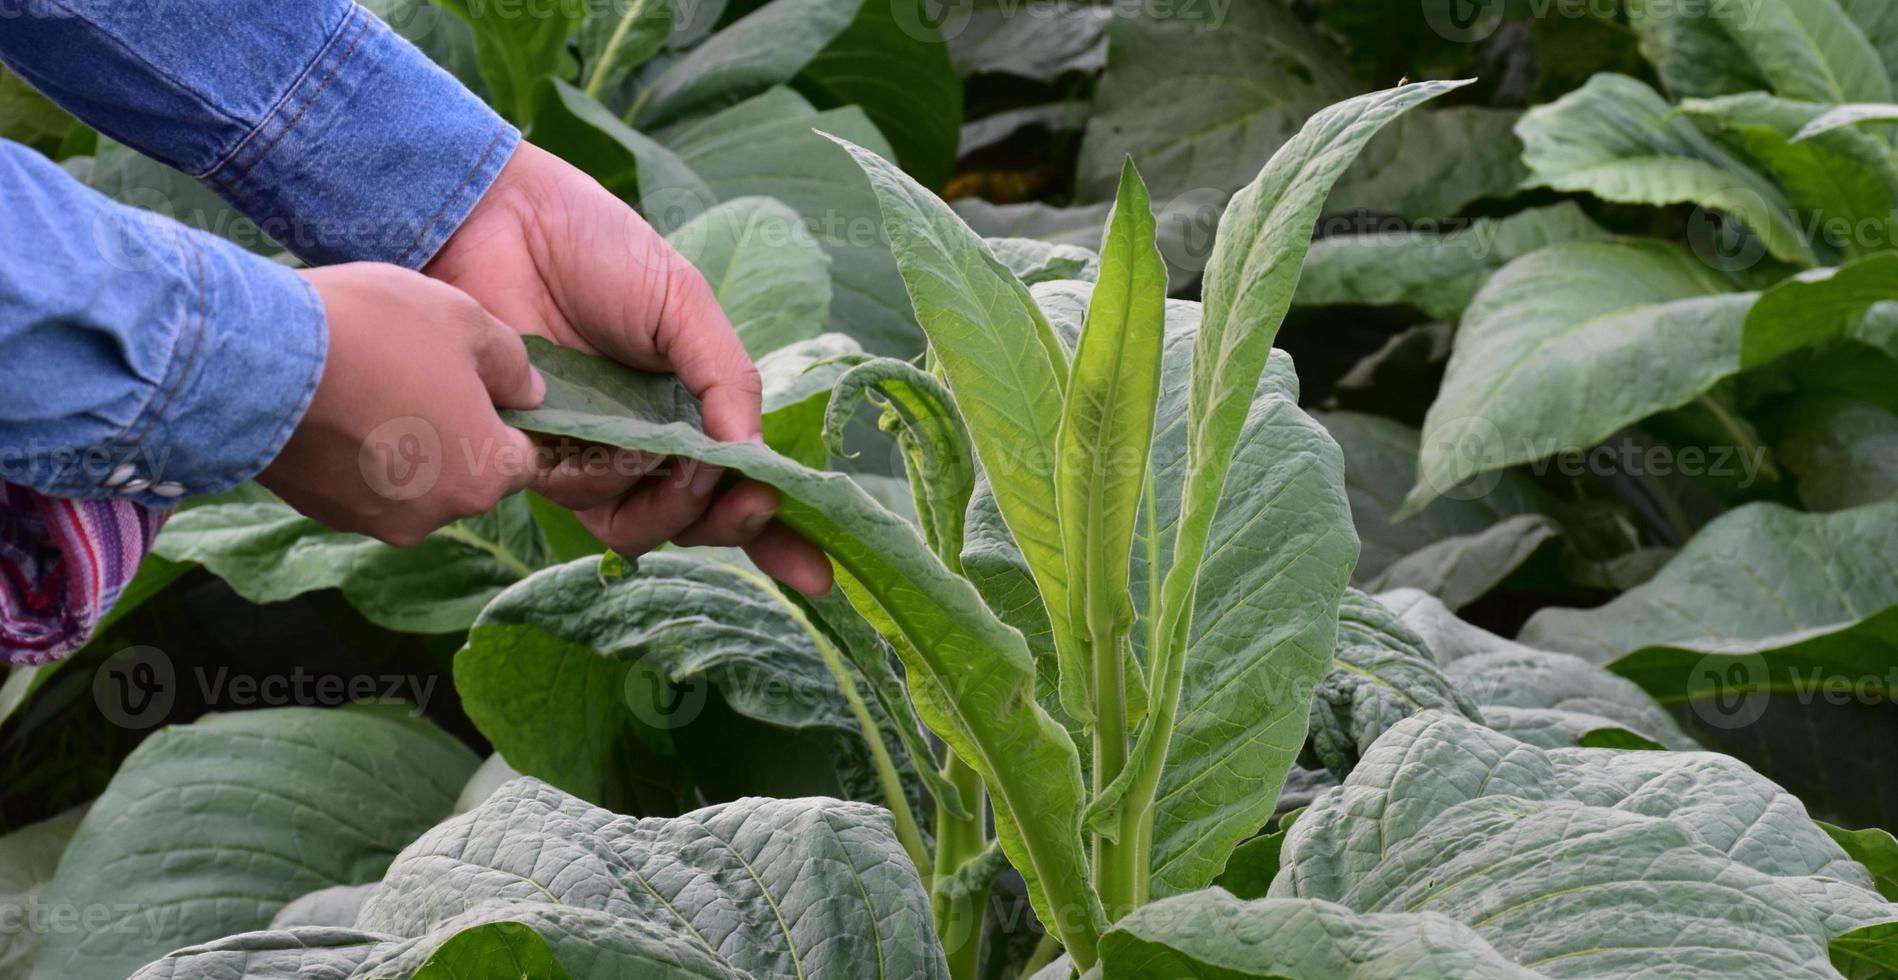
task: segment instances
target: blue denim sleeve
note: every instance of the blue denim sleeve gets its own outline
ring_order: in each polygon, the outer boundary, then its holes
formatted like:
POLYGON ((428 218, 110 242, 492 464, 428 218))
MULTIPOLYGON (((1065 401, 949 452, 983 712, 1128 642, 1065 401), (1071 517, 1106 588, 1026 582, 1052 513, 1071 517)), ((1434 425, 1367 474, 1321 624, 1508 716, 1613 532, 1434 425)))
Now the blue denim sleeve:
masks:
POLYGON ((0 224, 0 481, 71 499, 117 496, 159 508, 184 495, 221 492, 254 475, 278 453, 312 398, 327 355, 327 329, 321 302, 306 280, 289 268, 160 216, 120 205, 82 185, 38 153, 0 140, 0 196, 7 217, 0 224))
POLYGON ((0 59, 35 87, 102 132, 205 183, 292 252, 314 264, 368 259, 421 268, 455 230, 511 156, 520 136, 483 102, 367 10, 349 0, 161 0, 101 4, 82 0, 9 0, 10 15, 0 37, 0 59))

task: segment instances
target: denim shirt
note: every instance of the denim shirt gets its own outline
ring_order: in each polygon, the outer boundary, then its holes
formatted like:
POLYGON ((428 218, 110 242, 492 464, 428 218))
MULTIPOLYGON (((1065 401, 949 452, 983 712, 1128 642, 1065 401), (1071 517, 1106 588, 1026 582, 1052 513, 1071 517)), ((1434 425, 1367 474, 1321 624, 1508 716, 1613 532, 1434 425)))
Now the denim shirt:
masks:
MULTIPOLYGON (((306 262, 382 261, 419 269, 457 228, 512 154, 520 134, 367 10, 347 0, 149 0, 0 0, 0 62, 100 132, 201 181, 306 262)), ((112 498, 165 508, 185 495, 221 492, 255 475, 275 457, 306 410, 323 370, 328 342, 323 309, 308 283, 291 269, 168 219, 113 203, 24 146, 0 141, 0 481, 62 498, 112 498)))

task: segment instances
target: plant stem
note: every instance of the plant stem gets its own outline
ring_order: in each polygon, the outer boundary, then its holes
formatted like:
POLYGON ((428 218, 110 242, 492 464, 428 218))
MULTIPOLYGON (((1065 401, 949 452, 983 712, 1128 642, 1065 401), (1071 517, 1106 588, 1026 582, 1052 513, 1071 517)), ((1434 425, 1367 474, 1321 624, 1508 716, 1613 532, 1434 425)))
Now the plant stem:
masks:
POLYGON ((1758 458, 1761 463, 1760 474, 1775 482, 1779 481, 1781 475, 1770 457, 1768 450, 1748 434, 1742 424, 1716 400, 1703 393, 1695 399, 1715 420, 1733 441, 1737 450, 1743 454, 1743 458, 1758 458))
MULTIPOLYGON (((1093 791, 1098 797, 1120 774, 1127 764, 1126 705, 1122 633, 1114 628, 1111 614, 1090 596, 1087 618, 1093 657, 1094 717, 1093 736, 1093 791)), ((1135 839, 1124 834, 1116 842, 1096 834, 1093 843, 1093 880, 1110 922, 1132 909, 1137 873, 1131 864, 1137 848, 1135 839)))
POLYGON ((1019 975, 1020 980, 1026 980, 1053 961, 1061 953, 1061 945, 1052 931, 1044 933, 1026 961, 1019 975))
POLYGON ((616 26, 597 64, 592 67, 585 94, 594 99, 599 99, 607 72, 617 58, 619 51, 630 29, 645 13, 651 0, 635 0, 616 26))
POLYGON ((952 980, 974 980, 980 965, 982 916, 989 892, 985 888, 977 895, 967 896, 968 907, 956 908, 957 902, 938 888, 968 861, 981 855, 987 846, 983 782, 979 774, 952 750, 947 750, 943 776, 958 791, 970 817, 960 820, 939 803, 936 809, 936 851, 932 883, 936 932, 944 947, 952 980))
POLYGON ((521 578, 526 578, 534 574, 535 569, 509 551, 500 543, 479 536, 458 522, 436 529, 434 535, 459 542, 483 551, 521 578))

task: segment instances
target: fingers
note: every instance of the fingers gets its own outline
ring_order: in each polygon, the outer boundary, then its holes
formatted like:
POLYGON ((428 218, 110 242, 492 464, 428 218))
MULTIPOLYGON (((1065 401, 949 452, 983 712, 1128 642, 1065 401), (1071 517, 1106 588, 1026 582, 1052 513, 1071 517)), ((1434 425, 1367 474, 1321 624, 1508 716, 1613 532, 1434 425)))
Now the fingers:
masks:
POLYGON ((700 520, 673 537, 674 543, 683 546, 735 547, 749 543, 761 533, 778 510, 779 500, 776 490, 762 484, 747 481, 739 484, 721 495, 706 511, 700 520))
POLYGON ((475 305, 470 315, 476 320, 473 348, 476 359, 476 369, 494 404, 501 408, 526 410, 539 407, 545 397, 546 381, 531 365, 522 336, 475 305))
POLYGON ((723 470, 686 461, 673 466, 674 472, 654 477, 629 495, 578 514, 583 524, 613 550, 627 556, 636 556, 651 550, 696 523, 710 505, 723 470))
POLYGON ((536 480, 534 488, 545 497, 570 510, 581 511, 594 509, 627 494, 661 462, 662 458, 648 454, 591 445, 562 458, 536 480))
MULTIPOLYGON (((706 433, 721 441, 746 441, 761 434, 761 381, 757 370, 707 282, 688 262, 674 254, 669 265, 666 299, 655 334, 656 352, 665 359, 687 388, 700 398, 706 433)), ((670 251, 671 247, 662 242, 655 246, 670 251)))
POLYGON ((831 590, 834 576, 830 561, 823 552, 782 524, 771 523, 744 549, 755 564, 768 575, 808 596, 819 597, 831 590))

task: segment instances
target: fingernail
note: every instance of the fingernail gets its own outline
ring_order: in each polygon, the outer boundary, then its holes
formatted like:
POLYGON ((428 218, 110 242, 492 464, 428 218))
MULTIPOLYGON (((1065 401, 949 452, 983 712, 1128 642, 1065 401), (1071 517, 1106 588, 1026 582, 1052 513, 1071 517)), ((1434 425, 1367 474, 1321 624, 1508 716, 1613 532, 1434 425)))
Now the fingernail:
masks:
POLYGON ((547 382, 541 372, 537 369, 530 368, 532 378, 531 389, 531 397, 536 408, 544 401, 547 391, 547 382))
POLYGON ((774 516, 773 510, 758 510, 745 516, 741 522, 742 529, 749 534, 756 534, 762 531, 774 516))
POLYGON ((688 489, 693 496, 703 498, 709 496, 717 486, 722 475, 722 471, 715 467, 703 467, 692 477, 688 489))

